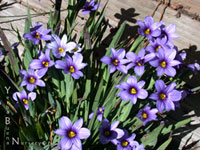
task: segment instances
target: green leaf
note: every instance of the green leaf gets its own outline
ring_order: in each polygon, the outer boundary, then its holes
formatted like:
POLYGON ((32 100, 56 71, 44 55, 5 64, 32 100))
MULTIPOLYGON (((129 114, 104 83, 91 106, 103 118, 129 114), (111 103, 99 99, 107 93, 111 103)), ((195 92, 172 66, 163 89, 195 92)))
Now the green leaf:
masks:
POLYGON ((152 148, 156 145, 158 138, 159 135, 164 126, 164 124, 162 124, 156 128, 151 132, 143 136, 141 140, 142 144, 146 147, 147 146, 153 147, 152 148))
POLYGON ((148 90, 152 89, 154 86, 155 82, 154 77, 151 77, 149 85, 147 89, 148 90))
POLYGON ((13 72, 14 77, 16 76, 14 75, 19 75, 19 67, 17 62, 17 58, 16 58, 12 49, 9 42, 8 41, 8 40, 4 33, 2 29, 0 27, 0 37, 2 41, 5 48, 5 49, 8 53, 7 56, 8 54, 9 61, 11 65, 11 68, 13 72))
POLYGON ((26 47, 24 54, 24 60, 23 58, 24 65, 27 71, 29 69, 29 65, 32 60, 32 57, 29 49, 27 48, 26 47))
POLYGON ((103 78, 102 78, 98 87, 95 98, 94 99, 93 106, 92 104, 92 109, 93 111, 97 110, 98 106, 99 108, 99 103, 101 96, 101 95, 103 91, 103 82, 104 82, 103 78))
POLYGON ((40 123, 38 122, 37 121, 36 128, 39 139, 45 139, 44 131, 43 130, 40 123))
POLYGON ((143 36, 140 36, 136 38, 136 39, 129 50, 129 51, 133 51, 136 50, 136 49, 140 43, 141 43, 144 38, 143 36))
POLYGON ((28 1, 27 2, 27 13, 29 26, 32 26, 31 16, 30 9, 28 1))
POLYGON ((56 103, 55 102, 50 92, 48 92, 48 98, 49 102, 52 106, 56 103))
POLYGON ((172 131, 177 129, 183 126, 191 121, 191 118, 189 118, 178 122, 174 124, 172 124, 167 127, 163 128, 163 129, 161 133, 164 135, 165 135, 171 132, 172 131))
POLYGON ((61 107, 61 105, 57 99, 56 103, 57 107, 57 110, 55 116, 56 119, 60 118, 62 112, 61 107))
POLYGON ((172 140, 172 138, 170 138, 162 144, 157 150, 165 150, 171 142, 172 140))
POLYGON ((130 100, 127 106, 126 104, 125 108, 124 106, 121 113, 121 114, 119 118, 120 121, 123 122, 126 120, 130 113, 133 106, 132 102, 130 100))
POLYGON ((117 47, 117 45, 122 35, 126 25, 126 22, 123 22, 120 27, 116 34, 115 35, 111 43, 108 48, 108 52, 107 50, 106 54, 108 57, 111 53, 110 49, 113 48, 117 47))
POLYGON ((34 118, 35 118, 35 107, 31 99, 29 99, 28 103, 30 116, 34 118))

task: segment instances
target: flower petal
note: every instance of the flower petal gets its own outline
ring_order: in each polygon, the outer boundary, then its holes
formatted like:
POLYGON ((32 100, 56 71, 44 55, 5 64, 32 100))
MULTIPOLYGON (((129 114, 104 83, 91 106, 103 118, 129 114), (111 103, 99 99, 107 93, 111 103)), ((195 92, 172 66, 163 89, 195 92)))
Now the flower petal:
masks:
POLYGON ((148 97, 153 100, 158 100, 159 98, 158 94, 157 93, 153 93, 148 97))
POLYGON ((156 106, 159 112, 163 112, 164 108, 165 110, 164 103, 159 100, 158 100, 156 104, 156 106))
POLYGON ((115 121, 111 124, 111 128, 109 129, 114 130, 116 127, 117 129, 118 124, 119 126, 119 121, 117 121, 119 120, 115 121))
POLYGON ((55 40, 58 45, 60 45, 61 41, 59 37, 55 34, 52 34, 53 39, 55 40))
POLYGON ((73 128, 76 128, 78 130, 82 127, 83 123, 83 119, 81 117, 80 119, 76 121, 73 125, 73 128))
POLYGON ((137 97, 136 96, 132 96, 131 99, 132 104, 136 104, 137 101, 137 97))
POLYGON ((38 80, 37 83, 38 86, 45 87, 45 82, 41 80, 38 80))
POLYGON ((170 66, 175 66, 180 64, 182 63, 176 60, 174 60, 170 62, 170 66))
POLYGON ((72 141, 73 145, 80 149, 82 149, 82 144, 80 139, 78 138, 73 138, 72 141))
POLYGON ((119 59, 123 59, 125 55, 125 50, 123 49, 119 49, 116 53, 116 54, 119 59))
POLYGON ((59 126, 64 129, 68 129, 72 127, 72 125, 71 120, 67 117, 63 116, 59 121, 59 126))
POLYGON ((173 68, 173 67, 169 67, 165 69, 164 73, 169 76, 174 77, 176 74, 176 69, 173 68))
POLYGON ((162 81, 164 80, 156 80, 155 85, 156 90, 159 92, 165 89, 166 86, 164 82, 162 81))
POLYGON ((58 69, 65 69, 66 67, 66 63, 64 61, 58 60, 55 62, 55 67, 58 69))
POLYGON ((36 59, 34 59, 30 62, 29 67, 29 68, 34 69, 39 69, 43 67, 41 61, 36 59))
POLYGON ((110 65, 111 63, 111 58, 107 56, 105 56, 101 58, 101 61, 105 64, 110 65))
POLYGON ((144 72, 144 66, 136 66, 134 69, 135 74, 139 76, 141 76, 144 72))
POLYGON ((65 46, 65 45, 67 42, 67 36, 68 35, 64 34, 61 40, 61 46, 65 46))
POLYGON ((122 129, 116 128, 115 130, 117 133, 117 138, 115 139, 117 139, 121 138, 124 134, 124 131, 122 129))
POLYGON ((127 80, 127 83, 130 84, 136 84, 137 82, 137 78, 134 76, 129 76, 127 80))
POLYGON ((151 66, 156 67, 160 66, 159 65, 159 61, 160 60, 156 59, 154 60, 153 60, 149 62, 151 66))
POLYGON ((109 71, 111 73, 115 72, 116 68, 114 65, 111 65, 109 71))
POLYGON ((162 76, 160 75, 164 74, 166 69, 162 68, 163 67, 158 67, 157 70, 157 76, 162 76))
POLYGON ((65 149, 63 150, 67 150, 71 148, 72 144, 71 140, 66 137, 63 137, 60 142, 60 146, 62 150, 65 149))
POLYGON ((129 100, 130 98, 129 93, 126 91, 120 91, 117 96, 120 96, 121 99, 125 101, 129 100))
POLYGON ((127 59, 133 62, 135 62, 137 55, 136 54, 132 52, 128 52, 126 55, 126 58, 129 58, 127 59))
POLYGON ((175 110, 175 106, 173 102, 172 101, 168 99, 169 100, 165 101, 165 107, 167 111, 171 110, 175 110))
POLYGON ((86 128, 81 128, 79 131, 79 137, 80 139, 84 139, 88 138, 91 134, 90 130, 86 128))
POLYGON ((72 57, 75 64, 80 64, 82 62, 83 58, 82 54, 78 53, 77 53, 72 56, 72 57))
POLYGON ((139 88, 142 88, 144 86, 145 82, 146 81, 141 80, 143 81, 139 81, 137 84, 139 88))
POLYGON ((170 100, 174 101, 178 101, 181 100, 182 96, 182 93, 180 91, 174 90, 171 92, 170 92, 168 96, 170 100))
POLYGON ((34 92, 32 92, 28 94, 28 99, 29 97, 32 101, 36 99, 36 93, 34 92))
POLYGON ((117 66, 117 69, 122 72, 126 74, 127 74, 127 70, 126 66, 122 65, 118 65, 120 66, 117 66))
POLYGON ((107 138, 105 138, 101 133, 99 139, 102 144, 106 144, 110 142, 109 141, 107 138))
POLYGON ((66 134, 67 131, 63 129, 57 129, 53 132, 56 134, 62 136, 66 136, 67 132, 66 134))
POLYGON ((16 101, 18 101, 17 95, 19 98, 20 94, 19 92, 15 92, 12 97, 14 97, 12 98, 16 101))
POLYGON ((147 98, 148 94, 148 92, 146 90, 142 89, 140 89, 138 94, 138 98, 143 99, 147 98))
POLYGON ((36 86, 37 85, 31 84, 27 84, 27 87, 26 87, 28 91, 31 91, 32 92, 36 86))

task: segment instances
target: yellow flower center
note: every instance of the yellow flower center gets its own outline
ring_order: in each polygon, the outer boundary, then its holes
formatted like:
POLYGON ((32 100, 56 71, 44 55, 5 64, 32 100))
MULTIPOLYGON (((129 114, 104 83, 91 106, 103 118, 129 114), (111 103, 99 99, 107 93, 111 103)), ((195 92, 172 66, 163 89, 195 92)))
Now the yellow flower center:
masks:
POLYGON ((116 59, 112 62, 113 64, 113 65, 117 66, 119 61, 116 59))
POLYGON ((103 110, 104 109, 100 108, 99 111, 102 112, 103 110))
POLYGON ((135 88, 131 88, 130 93, 132 94, 136 94, 137 92, 135 88))
POLYGON ((162 61, 160 64, 160 65, 162 68, 166 68, 166 61, 162 61))
POLYGON ((166 94, 161 93, 159 96, 161 100, 164 100, 166 98, 166 94))
POLYGON ((149 28, 145 30, 145 34, 149 35, 150 33, 150 29, 149 28))
POLYGON ((33 84, 34 82, 35 84, 35 78, 34 77, 30 77, 29 79, 29 83, 33 84))
POLYGON ((45 66, 43 67, 48 67, 49 63, 49 62, 44 61, 41 63, 45 66))
POLYGON ((40 39, 39 33, 37 32, 36 31, 35 38, 40 39))
POLYGON ((79 49, 75 48, 71 51, 75 52, 79 49))
POLYGON ((148 117, 147 113, 143 112, 142 114, 142 118, 145 119, 149 118, 148 117))
POLYGON ((161 49, 161 46, 159 46, 155 49, 156 51, 157 53, 160 47, 161 49))
POLYGON ((58 50, 60 54, 61 53, 64 52, 64 49, 60 47, 59 48, 58 50))
POLYGON ((74 74, 75 70, 73 66, 70 66, 69 70, 72 74, 73 72, 74 74))
POLYGON ((129 143, 127 141, 123 141, 122 144, 123 147, 127 147, 129 143))
POLYGON ((68 137, 71 138, 75 137, 76 135, 76 133, 72 131, 71 130, 68 134, 68 137))
POLYGON ((138 61, 136 61, 137 65, 140 66, 144 65, 145 64, 138 61))
POLYGON ((110 131, 105 131, 104 134, 105 136, 109 136, 110 135, 110 131))
POLYGON ((22 100, 24 104, 28 104, 28 100, 26 99, 22 99, 22 100))

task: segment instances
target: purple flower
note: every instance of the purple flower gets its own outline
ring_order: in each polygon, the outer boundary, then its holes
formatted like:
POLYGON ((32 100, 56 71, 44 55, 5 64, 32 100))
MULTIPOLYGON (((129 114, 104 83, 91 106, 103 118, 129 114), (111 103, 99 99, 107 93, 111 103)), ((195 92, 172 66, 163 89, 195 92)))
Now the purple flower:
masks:
POLYGON ((78 53, 76 55, 75 53, 72 57, 71 59, 71 57, 67 55, 65 58, 66 59, 65 63, 64 61, 59 60, 55 62, 55 67, 59 69, 63 69, 65 74, 70 73, 71 73, 73 78, 76 79, 80 79, 78 78, 83 77, 83 73, 80 70, 86 66, 87 65, 86 63, 82 63, 83 58, 82 54, 78 53))
POLYGON ((61 40, 57 35, 53 34, 52 33, 53 42, 52 42, 48 44, 47 43, 47 48, 52 49, 52 51, 53 55, 57 58, 64 57, 66 55, 67 47, 67 37, 65 33, 62 38, 61 40))
POLYGON ((153 37, 158 37, 161 33, 161 31, 159 29, 160 24, 159 22, 155 23, 154 22, 152 17, 150 16, 148 16, 144 18, 144 22, 139 20, 138 22, 137 20, 137 24, 141 27, 138 29, 138 33, 143 36, 145 36, 150 40, 152 40, 153 37))
POLYGON ((137 80, 135 76, 129 76, 127 80, 127 82, 123 82, 119 85, 116 86, 116 88, 120 88, 123 90, 119 92, 117 96, 120 96, 122 100, 127 101, 127 100, 131 100, 131 101, 134 105, 137 101, 137 98, 142 99, 143 99, 147 98, 148 94, 148 93, 146 90, 142 89, 143 85, 144 87, 145 81, 141 81, 137 82, 137 80))
POLYGON ((127 65, 127 69, 129 69, 133 67, 134 67, 134 71, 136 75, 141 76, 144 72, 144 64, 149 61, 155 57, 155 55, 156 54, 152 53, 145 55, 145 49, 141 49, 138 54, 138 57, 135 53, 131 52, 128 52, 126 55, 127 58, 130 62, 131 60, 131 63, 127 65))
POLYGON ((146 47, 147 48, 145 49, 151 53, 155 53, 156 55, 157 57, 158 55, 159 48, 160 50, 161 48, 164 49, 169 49, 169 47, 164 43, 166 42, 164 42, 159 38, 155 39, 157 40, 151 41, 150 42, 151 45, 146 47))
POLYGON ((109 120, 105 119, 104 119, 102 123, 102 127, 100 128, 99 129, 101 133, 100 135, 100 139, 99 137, 101 143, 104 144, 106 144, 110 142, 110 141, 115 144, 117 143, 117 139, 121 138, 124 134, 123 130, 118 128, 117 127, 119 123, 119 121, 114 121, 110 126, 109 124, 109 120))
POLYGON ((59 121, 59 123, 60 129, 55 130, 55 134, 62 136, 64 136, 63 137, 60 142, 60 144, 61 150, 67 150, 75 148, 79 150, 82 150, 82 146, 81 139, 87 139, 90 135, 91 134, 89 129, 85 128, 82 128, 83 123, 83 119, 82 118, 76 121, 73 125, 68 117, 63 116, 59 121))
POLYGON ((172 24, 170 24, 167 28, 165 25, 163 21, 161 21, 161 27, 160 25, 161 32, 160 36, 157 38, 159 38, 164 42, 170 46, 172 46, 170 47, 174 46, 173 41, 172 43, 172 39, 175 39, 179 37, 175 34, 174 34, 176 30, 176 25, 172 24))
POLYGON ((197 74, 198 71, 200 71, 200 65, 197 63, 193 63, 195 64, 190 64, 186 66, 194 72, 194 74, 197 74))
POLYGON ((176 74, 176 70, 172 67, 178 65, 181 63, 177 60, 174 60, 175 56, 176 56, 176 52, 175 50, 167 49, 160 49, 158 52, 158 57, 155 59, 149 62, 153 67, 157 67, 157 76, 161 76, 162 74, 166 74, 166 75, 174 77, 176 74))
POLYGON ((138 114, 136 116, 141 119, 141 122, 142 120, 144 127, 149 121, 156 120, 157 120, 157 115, 155 114, 159 111, 155 108, 153 109, 150 108, 150 106, 145 106, 145 108, 140 110, 138 114))
POLYGON ((168 111, 171 110, 175 110, 175 107, 174 102, 176 102, 180 100, 181 100, 182 96, 182 93, 179 91, 173 89, 176 87, 176 83, 174 83, 174 82, 167 86, 165 84, 162 80, 157 80, 155 83, 155 87, 157 91, 157 93, 155 93, 151 94, 149 98, 157 101, 156 104, 156 106, 159 112, 163 112, 164 109, 168 111))
POLYGON ((124 129, 123 128, 124 134, 121 138, 117 140, 117 150, 138 150, 139 144, 137 141, 134 141, 136 135, 134 133, 129 137, 128 131, 124 129))
POLYGON ((20 72, 23 76, 23 80, 20 85, 21 86, 26 86, 24 85, 28 86, 26 87, 28 91, 33 91, 34 89, 34 87, 35 89, 37 85, 43 87, 45 87, 45 85, 44 81, 40 80, 40 78, 42 78, 44 74, 43 73, 43 72, 38 71, 40 70, 34 71, 33 69, 29 69, 29 70, 27 73, 25 70, 21 70, 20 72))
MULTIPOLYGON (((103 107, 99 107, 97 113, 97 119, 100 121, 102 121, 103 115, 105 108, 103 107)), ((89 119, 93 119, 92 118, 94 114, 94 112, 93 112, 89 115, 89 119)))
POLYGON ((108 65, 110 65, 110 71, 108 72, 113 73, 116 69, 126 74, 127 73, 127 69, 126 66, 123 65, 129 61, 125 59, 123 59, 125 55, 125 51, 124 49, 120 49, 117 51, 116 52, 114 48, 111 48, 111 53, 112 57, 106 56, 102 57, 101 60, 104 63, 108 65))
POLYGON ((54 65, 54 62, 50 60, 50 52, 49 54, 50 50, 48 48, 45 52, 45 54, 41 52, 40 53, 39 59, 33 59, 30 63, 29 65, 30 69, 40 69, 39 71, 43 74, 45 74, 47 72, 48 68, 54 65))
POLYGON ((38 22, 32 27, 30 27, 30 33, 26 33, 22 36, 25 38, 29 40, 32 40, 35 45, 36 45, 38 44, 40 40, 42 40, 46 41, 51 39, 51 36, 47 34, 51 31, 51 29, 43 30, 42 29, 43 26, 42 25, 40 22, 38 22))
POLYGON ((81 52, 82 48, 81 47, 80 48, 81 44, 78 44, 74 42, 70 42, 68 43, 67 44, 67 49, 69 52, 70 53, 74 53, 75 54, 79 52, 81 52))
POLYGON ((96 1, 92 0, 89 2, 86 1, 86 2, 82 9, 83 9, 82 12, 83 15, 86 15, 92 12, 93 11, 97 10, 101 5, 102 4, 95 4, 95 2, 96 1))
POLYGON ((31 92, 27 95, 26 91, 24 90, 20 91, 22 92, 16 92, 13 94, 13 98, 16 102, 17 100, 17 105, 18 103, 18 97, 20 99, 24 106, 27 111, 29 109, 29 105, 28 104, 29 100, 30 100, 34 101, 36 98, 36 93, 35 92, 31 92))

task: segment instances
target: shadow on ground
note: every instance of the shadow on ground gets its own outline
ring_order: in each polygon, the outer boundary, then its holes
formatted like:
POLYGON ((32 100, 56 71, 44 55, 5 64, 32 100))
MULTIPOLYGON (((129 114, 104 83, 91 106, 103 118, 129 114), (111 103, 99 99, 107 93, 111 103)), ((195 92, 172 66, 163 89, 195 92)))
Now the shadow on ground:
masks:
POLYGON ((2 4, 0 4, 0 11, 5 10, 9 8, 11 8, 12 5, 18 2, 14 2, 10 3, 6 2, 2 4))
POLYGON ((114 16, 119 20, 118 23, 117 27, 113 27, 112 24, 109 24, 110 30, 109 34, 105 37, 98 51, 99 53, 97 55, 98 58, 101 58, 105 53, 106 48, 108 47, 111 42, 117 31, 120 27, 123 22, 126 22, 126 24, 122 37, 120 39, 119 43, 121 43, 127 41, 137 33, 137 26, 135 17, 139 15, 140 14, 136 13, 135 9, 133 8, 126 9, 122 8, 120 13, 116 13, 114 16), (131 26, 130 23, 136 25, 131 26))

